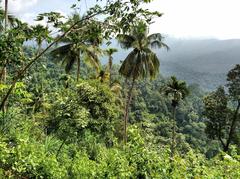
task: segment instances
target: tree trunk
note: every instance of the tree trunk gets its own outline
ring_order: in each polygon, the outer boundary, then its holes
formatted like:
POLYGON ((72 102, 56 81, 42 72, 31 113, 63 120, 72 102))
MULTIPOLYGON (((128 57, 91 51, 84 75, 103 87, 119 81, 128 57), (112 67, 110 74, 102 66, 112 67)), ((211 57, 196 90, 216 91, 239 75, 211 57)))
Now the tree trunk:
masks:
POLYGON ((112 81, 112 58, 110 55, 109 60, 109 87, 111 87, 112 81))
POLYGON ((129 109, 131 102, 132 97, 132 93, 135 83, 135 78, 133 78, 130 89, 129 90, 127 98, 125 107, 124 122, 124 142, 126 145, 127 141, 127 129, 128 119, 129 113, 129 109))
POLYGON ((0 83, 4 82, 3 81, 3 79, 4 67, 1 69, 0 76, 0 83))
POLYGON ((66 137, 62 142, 57 152, 56 157, 57 159, 63 146, 66 142, 68 137, 66 135, 66 137))
POLYGON ((5 32, 7 30, 8 18, 8 0, 5 0, 5 27, 4 25, 5 32))
MULTIPOLYGON (((8 0, 5 0, 5 15, 4 13, 5 17, 5 22, 4 31, 6 32, 7 31, 8 19, 8 0)), ((3 78, 3 82, 6 83, 7 70, 6 65, 7 67, 7 62, 5 58, 5 63, 3 71, 3 76, 2 74, 3 78)))
POLYGON ((7 71, 6 65, 4 65, 3 70, 3 75, 2 76, 4 85, 6 83, 7 71))
POLYGON ((220 136, 218 136, 219 141, 220 141, 222 146, 225 152, 225 150, 226 146, 224 142, 220 136))
POLYGON ((39 55, 40 54, 42 45, 41 44, 43 43, 38 43, 37 51, 37 55, 39 55))
POLYGON ((78 57, 77 62, 77 83, 79 81, 80 75, 80 57, 78 57))
MULTIPOLYGON (((2 79, 1 81, 5 84, 6 84, 7 70, 7 61, 5 58, 4 62, 3 71, 2 69, 2 73, 1 77, 2 75, 2 79)), ((4 13, 5 19, 5 24, 4 29, 5 33, 7 31, 8 17, 8 0, 5 0, 5 15, 4 13)), ((8 101, 5 101, 2 105, 2 107, 1 108, 3 113, 5 113, 6 109, 6 102, 8 101)))
POLYGON ((240 101, 238 101, 238 104, 232 120, 231 127, 230 126, 229 136, 227 140, 226 146, 224 148, 224 152, 227 152, 229 150, 229 146, 232 140, 233 136, 236 126, 236 124, 238 120, 238 114, 240 107, 240 101))
POLYGON ((174 105, 173 110, 173 114, 172 129, 172 134, 171 149, 171 153, 170 156, 172 160, 173 158, 175 153, 175 149, 176 141, 175 142, 176 138, 175 140, 176 136, 176 108, 174 105))

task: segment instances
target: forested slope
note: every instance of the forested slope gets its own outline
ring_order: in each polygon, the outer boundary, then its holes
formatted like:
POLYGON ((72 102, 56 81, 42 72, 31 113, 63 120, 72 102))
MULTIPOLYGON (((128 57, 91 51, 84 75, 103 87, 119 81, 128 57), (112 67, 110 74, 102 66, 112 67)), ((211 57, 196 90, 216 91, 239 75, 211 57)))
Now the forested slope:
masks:
MULTIPOLYGON (((175 73, 169 72, 169 76, 163 71, 168 69, 167 56, 155 54, 158 49, 169 50, 169 45, 174 54, 174 43, 166 42, 160 33, 149 34, 149 26, 154 18, 163 16, 158 12, 151 12, 141 7, 151 0, 109 1, 105 6, 90 7, 84 17, 78 12, 79 4, 73 4, 71 8, 75 12, 64 20, 60 13, 54 12, 39 14, 35 20, 40 21, 45 20, 48 25, 30 25, 9 14, 6 5, 4 10, 0 9, 0 140, 0 178, 102 178, 135 178, 139 179, 160 178, 240 178, 240 65, 236 63, 230 69, 219 75, 225 86, 220 86, 211 91, 206 92, 201 83, 197 80, 203 72, 197 72, 193 68, 189 73, 189 79, 200 84, 191 84, 182 80, 187 73, 179 73, 179 76, 171 76, 175 73), (113 39, 117 39, 120 46, 109 43, 113 39), (34 42, 35 46, 26 45, 29 41, 34 42), (118 54, 125 55, 120 59, 116 58, 118 54), (57 31, 57 35, 52 33, 52 27, 57 31)), ((183 60, 177 70, 187 72, 189 62, 183 60)), ((215 87, 210 79, 205 84, 209 89, 215 87)))

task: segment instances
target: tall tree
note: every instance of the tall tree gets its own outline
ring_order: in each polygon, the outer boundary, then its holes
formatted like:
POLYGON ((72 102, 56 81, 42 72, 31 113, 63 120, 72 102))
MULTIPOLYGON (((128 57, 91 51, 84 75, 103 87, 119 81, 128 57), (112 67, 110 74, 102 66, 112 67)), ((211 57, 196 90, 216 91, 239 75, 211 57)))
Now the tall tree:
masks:
POLYGON ((113 57, 112 55, 116 52, 117 52, 117 49, 113 48, 110 48, 106 50, 106 54, 108 55, 108 63, 109 77, 109 86, 111 86, 112 82, 112 71, 113 57))
MULTIPOLYGON (((10 14, 9 15, 8 8, 8 0, 5 0, 5 7, 4 11, 0 6, 0 33, 2 33, 6 32, 8 27, 14 27, 20 23, 20 22, 17 18, 10 14)), ((5 83, 6 82, 7 72, 7 60, 5 59, 3 59, 3 66, 0 73, 0 81, 5 83)))
POLYGON ((146 24, 140 21, 137 25, 133 26, 130 33, 126 34, 118 34, 117 38, 122 48, 126 49, 133 48, 133 50, 131 51, 123 62, 119 70, 119 73, 124 76, 127 80, 131 80, 126 100, 124 116, 124 142, 127 143, 127 127, 129 111, 129 107, 131 103, 133 89, 137 80, 141 78, 143 79, 149 76, 151 79, 155 78, 159 71, 160 62, 158 58, 155 53, 150 48, 160 48, 164 47, 168 49, 168 46, 162 42, 163 38, 160 33, 153 34, 148 36, 148 28, 146 24))
POLYGON ((18 19, 14 16, 8 13, 7 16, 7 21, 5 21, 5 17, 6 13, 5 15, 5 10, 3 10, 0 6, 0 33, 4 31, 5 29, 6 24, 7 22, 7 27, 14 27, 18 24, 19 20, 20 19, 18 19))
POLYGON ((176 143, 175 139, 176 137, 176 112, 177 106, 178 106, 180 101, 184 99, 189 93, 189 90, 186 84, 186 82, 177 80, 178 79, 174 76, 171 76, 171 78, 166 87, 164 91, 165 91, 165 95, 170 96, 171 100, 172 112, 172 120, 173 118, 172 125, 172 134, 171 151, 171 158, 174 156, 176 143))
POLYGON ((233 69, 229 71, 227 75, 227 79, 228 83, 227 84, 229 95, 226 94, 224 88, 220 87, 214 92, 210 94, 204 98, 205 110, 205 115, 208 119, 206 122, 206 132, 209 138, 213 139, 217 138, 220 142, 224 151, 227 152, 231 143, 233 142, 234 137, 237 133, 236 130, 239 123, 240 115, 239 116, 240 104, 240 66, 238 63, 233 69))
MULTIPOLYGON (((80 71, 81 57, 88 64, 89 64, 93 67, 98 71, 99 71, 100 67, 100 63, 98 57, 98 56, 101 52, 99 46, 102 42, 101 38, 96 38, 101 35, 99 34, 95 34, 89 35, 90 32, 91 34, 91 30, 87 29, 91 26, 95 25, 96 21, 91 21, 92 23, 88 22, 85 24, 79 24, 74 27, 73 32, 65 37, 60 42, 64 44, 57 48, 52 51, 51 53, 55 60, 61 60, 64 65, 65 63, 65 69, 66 73, 68 73, 72 70, 75 63, 77 63, 77 81, 79 80, 80 76, 80 71), (93 36, 96 35, 95 39, 91 36, 93 36)), ((70 25, 76 23, 76 22, 81 20, 79 14, 73 14, 73 15, 66 24, 66 26, 70 24, 70 25)), ((66 28, 62 28, 63 32, 66 28)))
MULTIPOLYGON (((7 30, 8 18, 8 0, 5 0, 5 4, 4 15, 5 24, 4 25, 4 32, 8 31, 7 30)), ((6 83, 7 69, 7 62, 6 61, 8 60, 4 59, 5 62, 4 63, 2 75, 2 79, 4 83, 6 83)))
POLYGON ((227 77, 228 84, 227 84, 230 96, 234 103, 235 101, 236 105, 236 109, 235 109, 233 114, 232 121, 230 129, 229 134, 226 145, 226 149, 225 150, 227 151, 231 142, 237 126, 237 122, 238 124, 240 121, 239 111, 240 109, 240 64, 237 64, 233 69, 228 72, 227 77))
POLYGON ((219 140, 224 150, 226 150, 226 146, 225 139, 226 141, 229 125, 230 120, 229 122, 230 111, 228 108, 228 101, 229 99, 223 87, 220 86, 217 90, 204 97, 204 103, 205 107, 204 114, 207 118, 209 120, 205 121, 206 125, 206 129, 205 130, 207 134, 210 139, 215 139, 219 140))

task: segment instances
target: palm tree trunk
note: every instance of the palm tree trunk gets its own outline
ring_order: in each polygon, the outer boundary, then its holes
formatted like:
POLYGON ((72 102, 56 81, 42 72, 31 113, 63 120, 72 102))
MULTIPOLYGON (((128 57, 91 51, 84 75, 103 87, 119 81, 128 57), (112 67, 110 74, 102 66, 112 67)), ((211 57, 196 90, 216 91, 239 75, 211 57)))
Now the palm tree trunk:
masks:
POLYGON ((4 28, 6 32, 8 21, 8 0, 5 0, 5 27, 4 28))
POLYGON ((111 88, 112 80, 112 57, 109 57, 109 85, 111 88))
MULTIPOLYGON (((5 0, 5 23, 4 30, 6 33, 8 21, 8 0, 5 0)), ((6 58, 5 60, 5 63, 3 64, 5 64, 3 68, 4 68, 3 71, 3 76, 2 74, 3 78, 3 82, 6 83, 7 70, 6 66, 7 66, 6 58)))
POLYGON ((4 65, 3 72, 3 76, 2 74, 3 79, 3 83, 6 83, 7 71, 6 65, 4 65))
POLYGON ((41 47, 42 45, 41 44, 43 43, 39 43, 37 49, 37 55, 39 55, 41 51, 41 47))
POLYGON ((172 160, 173 158, 175 153, 175 149, 176 141, 175 142, 176 138, 175 140, 176 136, 176 107, 173 107, 173 114, 172 129, 172 134, 171 149, 171 155, 170 156, 172 160))
POLYGON ((77 83, 79 81, 80 75, 80 57, 78 57, 77 62, 77 83))
POLYGON ((130 89, 129 90, 128 94, 125 108, 124 121, 124 142, 126 145, 127 141, 127 128, 129 113, 129 109, 131 102, 132 97, 132 93, 135 83, 135 78, 133 78, 130 89))
POLYGON ((0 76, 0 81, 2 84, 3 80, 4 67, 1 69, 0 76))
POLYGON ((224 148, 224 152, 227 152, 229 148, 229 146, 232 140, 233 136, 236 126, 236 125, 238 118, 238 114, 240 107, 240 101, 238 101, 238 104, 234 114, 230 129, 229 136, 227 140, 226 146, 224 148))
MULTIPOLYGON (((4 63, 4 64, 2 72, 2 78, 1 82, 5 83, 4 84, 6 83, 7 71, 7 61, 5 58, 4 63)), ((5 0, 5 15, 4 13, 5 17, 5 24, 4 29, 5 33, 7 31, 8 17, 8 0, 5 0)), ((6 101, 5 101, 2 106, 2 112, 5 113, 6 109, 6 101)))

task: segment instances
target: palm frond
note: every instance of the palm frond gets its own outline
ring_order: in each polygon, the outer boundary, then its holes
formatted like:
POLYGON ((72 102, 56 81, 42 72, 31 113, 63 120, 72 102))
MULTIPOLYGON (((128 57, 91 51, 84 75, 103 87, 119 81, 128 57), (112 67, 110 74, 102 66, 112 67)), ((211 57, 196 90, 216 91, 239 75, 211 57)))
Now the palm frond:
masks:
POLYGON ((84 52, 83 57, 84 55, 84 60, 87 65, 92 67, 95 68, 95 69, 98 73, 100 70, 101 65, 97 54, 101 54, 101 53, 100 49, 91 47, 86 47, 85 45, 84 50, 81 50, 84 52))
POLYGON ((128 78, 132 77, 132 72, 133 74, 132 70, 133 71, 136 65, 138 50, 133 50, 133 51, 129 53, 125 60, 123 62, 119 70, 119 73, 125 77, 128 78))
POLYGON ((50 52, 50 55, 55 58, 53 59, 55 62, 55 59, 57 63, 58 62, 63 58, 69 54, 68 51, 69 53, 72 49, 73 44, 68 44, 58 47, 50 52))
POLYGON ((152 34, 147 37, 148 41, 149 44, 151 48, 166 48, 168 50, 170 49, 167 44, 166 44, 163 42, 164 38, 160 33, 156 33, 152 34))
POLYGON ((132 47, 133 47, 134 40, 135 41, 136 41, 135 37, 130 35, 123 34, 119 34, 118 36, 117 34, 117 39, 120 45, 123 49, 128 49, 132 47))
POLYGON ((65 59, 64 63, 65 61, 66 63, 65 69, 66 73, 69 73, 73 68, 74 63, 78 60, 76 59, 80 57, 77 57, 73 54, 70 55, 66 58, 65 59))
POLYGON ((179 102, 180 100, 185 98, 189 93, 189 90, 185 81, 177 80, 178 79, 174 76, 171 76, 170 80, 166 86, 165 91, 165 95, 172 95, 173 99, 175 102, 179 102))
POLYGON ((150 41, 154 41, 156 40, 163 41, 164 39, 164 37, 159 33, 154 33, 150 35, 146 38, 150 41))
POLYGON ((156 40, 154 41, 153 41, 150 43, 150 47, 153 48, 157 49, 158 48, 165 48, 166 50, 170 50, 169 46, 166 44, 160 41, 156 40))
POLYGON ((115 52, 119 51, 115 48, 107 48, 109 49, 105 50, 105 54, 109 56, 112 56, 115 52))
MULTIPOLYGON (((21 20, 17 19, 14 15, 8 13, 7 16, 8 25, 11 25, 9 26, 13 27, 18 24, 16 23, 21 20)), ((1 25, 0 26, 4 26, 3 25, 2 21, 3 22, 5 18, 5 10, 1 9, 0 10, 0 23, 1 25)))

